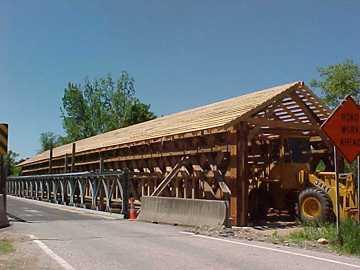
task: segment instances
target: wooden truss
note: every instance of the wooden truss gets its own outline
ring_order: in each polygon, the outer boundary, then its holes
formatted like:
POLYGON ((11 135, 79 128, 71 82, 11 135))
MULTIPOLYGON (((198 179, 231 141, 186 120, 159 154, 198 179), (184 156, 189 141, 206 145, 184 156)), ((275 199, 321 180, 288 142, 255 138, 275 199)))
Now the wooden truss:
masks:
POLYGON ((248 194, 252 182, 266 174, 266 169, 271 161, 268 147, 270 141, 290 137, 306 137, 311 141, 313 152, 327 153, 327 140, 320 129, 321 123, 329 116, 330 112, 312 92, 307 86, 300 82, 294 84, 265 101, 222 126, 180 134, 173 135, 164 139, 151 139, 140 144, 136 143, 132 145, 116 145, 104 148, 95 148, 91 151, 81 152, 76 152, 74 143, 71 155, 67 154, 23 165, 22 170, 23 175, 66 172, 70 171, 95 171, 99 170, 112 171, 128 168, 131 172, 131 195, 140 200, 143 195, 158 195, 188 198, 213 199, 224 199, 227 193, 230 197, 232 224, 243 225, 247 224, 248 210, 248 194), (226 191, 227 185, 231 191, 226 191))

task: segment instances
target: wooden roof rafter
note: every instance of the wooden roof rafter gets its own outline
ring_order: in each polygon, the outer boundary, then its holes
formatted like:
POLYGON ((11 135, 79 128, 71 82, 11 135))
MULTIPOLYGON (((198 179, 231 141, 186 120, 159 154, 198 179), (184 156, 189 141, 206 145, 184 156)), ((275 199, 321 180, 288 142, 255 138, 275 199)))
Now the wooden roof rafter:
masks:
POLYGON ((326 138, 321 134, 320 125, 330 114, 330 110, 321 103, 320 99, 315 96, 310 89, 303 84, 299 84, 296 88, 289 89, 282 98, 257 111, 251 116, 246 121, 252 125, 251 131, 252 137, 257 133, 270 137, 277 134, 284 134, 284 130, 288 130, 288 134, 292 134, 296 131, 309 136, 319 134, 325 140, 326 138))
MULTIPOLYGON (((294 119, 294 122, 301 123, 306 123, 311 122, 309 117, 315 118, 320 125, 330 115, 330 111, 325 107, 323 107, 319 101, 312 97, 310 93, 307 93, 307 96, 303 95, 304 89, 300 89, 295 91, 288 93, 288 96, 284 97, 281 102, 278 102, 272 109, 272 116, 276 117, 278 120, 285 119, 290 117, 294 119), (308 107, 305 111, 303 107, 305 105, 308 107), (305 120, 304 115, 307 119, 305 120)), ((254 117, 262 117, 267 114, 263 110, 254 115, 254 117)))

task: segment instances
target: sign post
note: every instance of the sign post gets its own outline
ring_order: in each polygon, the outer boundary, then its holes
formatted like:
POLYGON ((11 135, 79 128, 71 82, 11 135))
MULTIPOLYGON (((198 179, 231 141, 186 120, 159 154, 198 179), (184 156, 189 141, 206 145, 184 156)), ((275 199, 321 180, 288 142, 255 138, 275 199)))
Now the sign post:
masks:
POLYGON ((336 203, 336 223, 337 235, 339 236, 340 218, 340 213, 339 196, 339 189, 338 172, 338 164, 337 159, 338 157, 336 148, 334 145, 333 149, 334 155, 334 163, 335 173, 336 191, 336 195, 335 199, 336 203))
MULTIPOLYGON (((335 169, 336 191, 336 217, 337 233, 339 234, 340 211, 339 202, 339 191, 337 157, 337 149, 350 164, 360 153, 360 106, 355 102, 351 96, 347 96, 322 125, 321 128, 333 143, 334 147, 334 163, 335 169)), ((358 211, 360 204, 359 196, 360 194, 360 187, 359 172, 358 173, 358 188, 357 192, 358 200, 358 211)), ((359 156, 358 158, 358 170, 359 171, 359 156)), ((358 215, 360 218, 360 210, 358 215)))
POLYGON ((357 190, 358 206, 358 221, 360 224, 360 155, 358 155, 357 158, 357 190))
POLYGON ((7 153, 8 129, 8 125, 6 124, 0 124, 0 197, 1 195, 0 202, 0 228, 5 227, 9 225, 7 217, 6 209, 6 184, 7 172, 4 158, 7 153))

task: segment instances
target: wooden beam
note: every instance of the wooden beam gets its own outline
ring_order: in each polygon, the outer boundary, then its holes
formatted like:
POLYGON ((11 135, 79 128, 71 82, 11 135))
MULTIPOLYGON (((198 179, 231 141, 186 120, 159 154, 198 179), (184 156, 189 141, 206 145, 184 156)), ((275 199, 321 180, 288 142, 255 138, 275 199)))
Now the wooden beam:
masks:
POLYGON ((331 149, 332 147, 327 136, 325 134, 321 129, 320 126, 321 124, 318 118, 314 112, 309 108, 308 107, 300 97, 295 93, 291 93, 290 95, 293 100, 295 101, 308 117, 311 123, 314 127, 318 134, 326 145, 331 149))
POLYGON ((310 121, 313 125, 320 126, 321 124, 320 120, 317 115, 313 112, 303 100, 294 92, 289 95, 303 111, 308 117, 310 121))
POLYGON ((72 153, 71 168, 71 172, 74 172, 75 168, 75 159, 76 145, 74 142, 72 145, 72 153))
POLYGON ((53 155, 53 148, 51 147, 49 151, 49 174, 53 173, 52 172, 52 168, 53 169, 52 167, 53 155))
POLYGON ((313 130, 317 128, 312 126, 312 125, 301 123, 284 122, 280 120, 270 120, 263 118, 253 118, 248 120, 248 123, 257 125, 258 126, 266 126, 270 128, 278 129, 281 128, 285 129, 302 130, 313 130))
POLYGON ((67 173, 68 165, 68 156, 69 155, 65 154, 64 163, 64 172, 67 173))
POLYGON ((246 123, 240 122, 238 126, 233 128, 229 135, 230 143, 230 160, 228 169, 225 176, 231 191, 230 202, 230 209, 231 221, 233 225, 238 225, 243 226, 247 225, 248 219, 248 185, 249 187, 248 170, 249 170, 247 161, 248 157, 248 127, 246 123))
POLYGON ((303 82, 298 82, 293 85, 286 90, 273 97, 255 108, 244 114, 240 117, 232 121, 225 125, 225 128, 229 129, 230 128, 236 126, 241 122, 245 122, 254 115, 262 111, 267 107, 272 104, 277 103, 278 100, 282 100, 285 96, 299 88, 303 86, 303 82))
POLYGON ((261 129, 260 134, 265 134, 263 133, 270 134, 271 134, 275 136, 294 137, 309 137, 317 131, 315 130, 310 132, 310 134, 305 134, 301 133, 306 131, 296 130, 277 129, 276 128, 272 129, 271 128, 267 129, 261 129))
POLYGON ((162 192, 173 179, 176 179, 176 177, 182 166, 188 163, 189 162, 189 158, 187 156, 180 161, 172 168, 170 172, 161 182, 155 189, 151 195, 152 196, 159 196, 162 192))
POLYGON ((238 133, 239 136, 238 141, 238 181, 240 181, 240 198, 238 199, 240 202, 240 216, 239 225, 244 226, 248 224, 248 200, 249 178, 248 155, 248 128, 247 123, 241 122, 239 126, 238 133))
POLYGON ((100 152, 99 155, 99 172, 102 173, 104 172, 104 158, 102 152, 100 152))
POLYGON ((306 94, 311 97, 316 101, 311 101, 321 112, 322 113, 328 117, 331 113, 331 111, 322 99, 319 98, 310 88, 305 85, 303 87, 303 93, 301 93, 305 95, 304 91, 306 91, 306 94))

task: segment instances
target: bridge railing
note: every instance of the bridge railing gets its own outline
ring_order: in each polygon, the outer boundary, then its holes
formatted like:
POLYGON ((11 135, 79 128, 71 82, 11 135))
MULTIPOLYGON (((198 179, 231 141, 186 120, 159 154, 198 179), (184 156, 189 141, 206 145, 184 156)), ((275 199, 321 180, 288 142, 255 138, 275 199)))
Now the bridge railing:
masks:
POLYGON ((7 188, 8 194, 38 200, 43 200, 55 203, 94 209, 110 212, 113 212, 114 205, 118 206, 121 214, 127 217, 128 213, 129 181, 129 173, 125 170, 120 171, 104 172, 101 173, 95 172, 77 172, 71 173, 55 174, 8 177, 7 182, 7 188))

